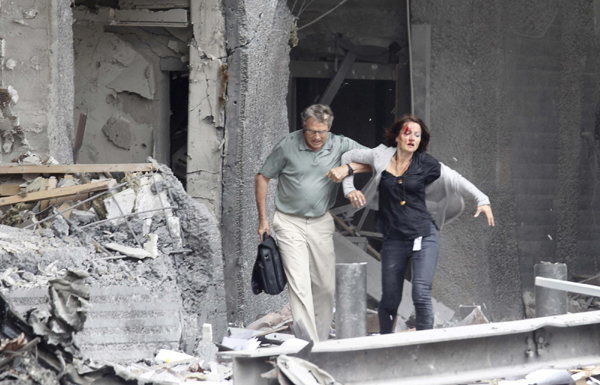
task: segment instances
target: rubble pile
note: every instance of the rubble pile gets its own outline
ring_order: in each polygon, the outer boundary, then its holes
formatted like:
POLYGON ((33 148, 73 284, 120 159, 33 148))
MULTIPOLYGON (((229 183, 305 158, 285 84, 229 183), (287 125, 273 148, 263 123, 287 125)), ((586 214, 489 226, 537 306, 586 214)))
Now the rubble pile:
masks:
MULTIPOLYGON (((202 381, 206 384, 230 382, 232 374, 231 364, 219 364, 214 353, 203 358, 165 349, 161 349, 154 359, 123 366, 112 363, 96 363, 84 358, 73 340, 74 333, 83 330, 88 307, 89 288, 82 281, 88 276, 85 272, 69 270, 50 282, 49 291, 50 313, 34 309, 27 314, 27 320, 23 319, 12 307, 5 297, 0 294, 0 307, 3 311, 0 323, 0 383, 7 382, 25 384, 53 385, 58 384, 76 384, 89 385, 99 380, 103 383, 126 383, 133 381, 140 383, 179 383, 202 381), (9 338, 20 332, 16 338, 9 338)), ((212 336, 205 335, 203 340, 212 341, 212 336)), ((212 332, 209 324, 206 332, 212 332)))
MULTIPOLYGON (((23 159, 24 165, 0 167, 0 232, 0 292, 12 301, 22 316, 28 313, 26 322, 49 341, 65 343, 65 331, 79 332, 74 338, 70 353, 77 357, 77 344, 85 356, 105 362, 128 365, 141 359, 151 360, 159 349, 180 350, 192 355, 202 344, 202 324, 215 324, 215 335, 220 339, 227 329, 220 247, 220 236, 213 217, 204 206, 189 196, 168 168, 154 163, 123 165, 65 165, 41 164, 37 158, 30 156, 23 159), (92 304, 85 327, 85 318, 69 318, 64 311, 82 311, 92 304), (52 304, 62 299, 60 288, 69 287, 69 299, 53 311, 52 304), (50 300, 45 299, 49 287, 54 291, 50 300), (91 289, 87 292, 81 288, 83 283, 91 289)), ((191 363, 189 367, 197 380, 200 376, 191 363)), ((99 367, 89 367, 88 371, 97 371, 99 367)), ((160 364, 151 362, 148 368, 160 364)))
POLYGON ((162 259, 158 257, 192 252, 185 249, 180 220, 173 212, 175 208, 162 175, 155 172, 145 173, 125 173, 121 179, 86 174, 78 177, 47 177, 39 176, 20 185, 20 192, 13 197, 25 199, 37 192, 45 192, 48 197, 56 189, 77 187, 80 191, 97 190, 93 193, 69 195, 65 197, 17 203, 4 209, 0 223, 26 229, 17 232, 4 226, 0 226, 0 250, 10 253, 15 250, 25 252, 30 250, 35 253, 42 249, 67 247, 78 249, 86 258, 70 259, 63 255, 56 255, 56 259, 36 258, 35 265, 19 262, 19 269, 12 265, 5 268, 0 277, 4 289, 45 287, 65 267, 84 270, 90 274, 87 283, 101 285, 141 285, 153 289, 170 285, 174 289, 175 277, 165 272, 173 269, 170 259, 162 259))

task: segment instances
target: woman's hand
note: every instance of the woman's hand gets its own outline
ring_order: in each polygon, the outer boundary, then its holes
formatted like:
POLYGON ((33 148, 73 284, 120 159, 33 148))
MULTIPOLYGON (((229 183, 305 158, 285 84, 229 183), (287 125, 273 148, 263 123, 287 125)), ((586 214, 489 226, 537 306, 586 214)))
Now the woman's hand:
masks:
POLYGON ((351 202, 351 203, 354 208, 359 208, 365 205, 366 203, 366 199, 362 192, 358 190, 355 190, 351 192, 345 197, 348 198, 351 202))
POLYGON ((490 226, 495 226, 494 219, 491 207, 488 203, 487 205, 478 206, 476 212, 474 216, 475 218, 478 217, 481 212, 483 212, 487 218, 488 224, 490 226))
POLYGON ((347 165, 343 165, 334 168, 329 171, 326 176, 333 181, 337 183, 340 183, 347 175, 348 177, 349 170, 347 165))

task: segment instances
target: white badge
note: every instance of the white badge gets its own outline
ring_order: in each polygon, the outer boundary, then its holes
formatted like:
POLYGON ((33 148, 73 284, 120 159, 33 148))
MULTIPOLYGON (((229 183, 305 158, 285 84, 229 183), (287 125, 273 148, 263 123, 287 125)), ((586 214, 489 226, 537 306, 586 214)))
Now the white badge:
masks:
POLYGON ((422 236, 415 239, 414 238, 413 251, 419 251, 421 250, 422 236))

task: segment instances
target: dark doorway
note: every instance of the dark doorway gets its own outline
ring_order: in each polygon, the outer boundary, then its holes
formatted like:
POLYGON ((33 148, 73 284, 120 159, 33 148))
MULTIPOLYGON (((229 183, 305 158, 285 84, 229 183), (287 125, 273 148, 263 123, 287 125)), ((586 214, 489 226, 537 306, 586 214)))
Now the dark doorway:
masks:
POLYGON ((189 72, 177 72, 170 72, 170 107, 171 113, 170 117, 171 167, 175 175, 182 183, 185 189, 186 183, 186 173, 187 165, 186 158, 187 154, 188 112, 189 86, 189 72))

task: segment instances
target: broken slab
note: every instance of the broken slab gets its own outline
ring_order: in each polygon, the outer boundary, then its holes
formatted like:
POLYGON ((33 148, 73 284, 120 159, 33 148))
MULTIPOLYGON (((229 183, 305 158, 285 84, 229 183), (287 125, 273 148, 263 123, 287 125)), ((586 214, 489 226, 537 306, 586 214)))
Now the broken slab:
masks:
MULTIPOLYGON (((118 286, 102 288, 92 286, 90 290, 90 307, 83 330, 75 335, 74 339, 85 357, 96 361, 113 362, 132 362, 143 359, 151 359, 159 348, 177 350, 182 331, 181 314, 181 298, 173 293, 162 293, 160 296, 152 293, 146 288, 138 286, 118 286)), ((17 311, 23 314, 34 306, 47 311, 47 289, 15 290, 8 295, 17 311)))
POLYGON ((152 253, 144 249, 126 246, 115 243, 108 243, 104 245, 108 250, 112 250, 120 253, 126 256, 139 259, 149 258, 153 258, 152 253))
POLYGON ((116 193, 112 196, 107 197, 104 201, 104 205, 106 209, 106 218, 111 219, 120 217, 124 214, 132 213, 134 208, 136 199, 136 193, 132 188, 128 188, 120 192, 116 193))
POLYGON ((459 326, 466 326, 470 325, 485 324, 490 322, 488 320, 482 312, 480 307, 475 307, 471 313, 456 325, 459 326))

